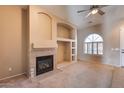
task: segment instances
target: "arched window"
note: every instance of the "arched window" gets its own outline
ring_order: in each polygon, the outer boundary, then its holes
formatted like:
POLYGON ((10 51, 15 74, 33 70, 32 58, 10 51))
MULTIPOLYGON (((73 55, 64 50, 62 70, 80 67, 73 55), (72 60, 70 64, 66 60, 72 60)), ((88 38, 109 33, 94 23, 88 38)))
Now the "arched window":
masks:
POLYGON ((84 53, 87 54, 91 54, 102 55, 103 53, 103 39, 100 35, 96 34, 91 34, 87 37, 86 38, 84 42, 84 53))

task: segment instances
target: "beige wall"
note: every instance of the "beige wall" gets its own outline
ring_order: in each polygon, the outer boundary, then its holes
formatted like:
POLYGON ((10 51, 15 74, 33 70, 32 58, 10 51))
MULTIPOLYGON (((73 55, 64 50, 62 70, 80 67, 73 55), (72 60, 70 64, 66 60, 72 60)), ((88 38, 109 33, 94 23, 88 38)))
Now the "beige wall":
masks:
POLYGON ((94 33, 98 34, 103 37, 103 35, 101 29, 101 25, 97 25, 93 26, 86 28, 78 30, 77 37, 78 46, 77 44, 78 52, 78 60, 92 61, 97 62, 101 62, 101 60, 102 56, 97 56, 93 55, 95 56, 92 55, 84 54, 84 49, 83 51, 84 47, 84 41, 87 36, 94 33))
POLYGON ((21 9, 20 7, 14 6, 0 6, 0 79, 3 78, 10 76, 16 75, 17 74, 24 73, 25 71, 26 62, 25 61, 26 58, 24 56, 26 55, 25 50, 26 52, 25 43, 26 45, 25 40, 26 42, 25 37, 26 33, 23 31, 26 31, 26 28, 24 24, 25 24, 24 20, 25 20, 23 15, 21 14, 25 14, 21 9), (12 71, 9 71, 10 66, 12 69, 12 71))

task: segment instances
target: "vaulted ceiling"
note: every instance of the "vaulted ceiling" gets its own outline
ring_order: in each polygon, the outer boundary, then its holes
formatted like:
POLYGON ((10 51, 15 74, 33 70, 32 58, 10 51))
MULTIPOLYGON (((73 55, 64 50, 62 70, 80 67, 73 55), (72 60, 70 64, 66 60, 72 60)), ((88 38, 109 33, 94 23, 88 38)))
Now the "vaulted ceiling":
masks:
MULTIPOLYGON (((82 29, 82 28, 98 24, 100 24, 102 20, 104 15, 102 16, 101 16, 98 14, 93 15, 86 18, 85 16, 86 16, 88 12, 87 11, 82 13, 77 13, 78 10, 82 10, 89 9, 90 7, 90 5, 43 5, 42 7, 46 8, 47 9, 54 14, 60 17, 68 20, 72 22, 73 24, 77 25, 78 29, 82 29)), ((109 6, 105 7, 104 7, 100 10, 103 10, 105 13, 106 11, 109 6)))

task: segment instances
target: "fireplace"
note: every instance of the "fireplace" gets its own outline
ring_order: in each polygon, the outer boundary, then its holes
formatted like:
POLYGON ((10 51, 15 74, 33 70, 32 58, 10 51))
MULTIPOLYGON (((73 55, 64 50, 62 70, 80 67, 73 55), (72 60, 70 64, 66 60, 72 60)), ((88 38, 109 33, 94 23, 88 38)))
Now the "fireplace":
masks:
POLYGON ((44 56, 36 57, 36 75, 39 75, 46 72, 54 70, 53 69, 53 55, 48 55, 50 56, 44 56))

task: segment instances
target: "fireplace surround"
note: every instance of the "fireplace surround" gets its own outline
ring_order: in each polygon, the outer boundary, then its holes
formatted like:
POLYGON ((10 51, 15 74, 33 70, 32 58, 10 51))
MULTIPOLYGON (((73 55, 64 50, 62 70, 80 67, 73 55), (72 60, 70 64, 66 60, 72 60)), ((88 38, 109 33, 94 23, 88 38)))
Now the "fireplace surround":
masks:
POLYGON ((50 71, 54 70, 53 69, 53 55, 48 55, 50 56, 44 56, 36 57, 36 76, 47 72, 50 71))
MULTIPOLYGON (((50 59, 53 61, 51 65, 49 65, 53 67, 49 68, 48 67, 48 72, 50 70, 54 70, 56 67, 56 49, 54 48, 48 48, 50 49, 46 48, 48 49, 32 49, 34 50, 30 51, 29 62, 29 76, 28 74, 29 78, 33 78, 41 74, 41 76, 43 72, 42 71, 38 73, 37 72, 37 60, 44 59, 46 59, 48 56, 48 58, 51 57, 53 57, 50 59), (41 58, 44 57, 45 57, 46 56, 46 58, 41 58)), ((51 60, 48 60, 47 60, 46 64, 47 62, 51 60)), ((46 72, 47 72, 47 70, 43 71, 46 72)), ((45 63, 44 61, 41 62, 45 63)))

